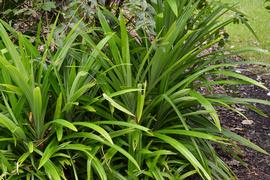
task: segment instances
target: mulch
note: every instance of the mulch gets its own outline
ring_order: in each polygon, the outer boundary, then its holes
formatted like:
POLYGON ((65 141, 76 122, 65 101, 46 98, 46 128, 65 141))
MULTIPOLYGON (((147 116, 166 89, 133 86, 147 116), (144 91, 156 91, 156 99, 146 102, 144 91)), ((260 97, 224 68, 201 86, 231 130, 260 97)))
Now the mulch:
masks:
MULTIPOLYGON (((235 107, 242 112, 249 120, 247 124, 244 118, 230 111, 224 109, 220 109, 219 112, 223 127, 224 127, 248 139, 270 153, 270 107, 258 104, 253 104, 257 107, 264 111, 269 117, 264 117, 258 114, 253 111, 249 110, 242 106, 235 107)), ((235 173, 240 180, 270 180, 270 155, 265 155, 245 147, 241 147, 241 153, 239 153, 241 160, 235 160, 230 156, 226 153, 219 153, 224 160, 231 168, 235 173)), ((252 85, 241 85, 234 89, 226 88, 225 89, 229 94, 233 92, 233 94, 239 97, 252 98, 256 98, 270 101, 270 97, 267 91, 252 85)), ((264 85, 270 89, 270 75, 259 75, 255 68, 262 68, 260 67, 242 67, 241 73, 250 77, 257 80, 261 81, 264 85)))

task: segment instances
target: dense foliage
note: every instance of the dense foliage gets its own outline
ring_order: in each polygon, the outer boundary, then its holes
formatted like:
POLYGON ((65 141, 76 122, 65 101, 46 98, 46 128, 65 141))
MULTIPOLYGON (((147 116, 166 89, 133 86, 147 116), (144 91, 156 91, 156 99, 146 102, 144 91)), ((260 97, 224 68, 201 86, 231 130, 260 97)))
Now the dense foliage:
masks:
POLYGON ((223 95, 203 94, 199 89, 203 87, 210 88, 215 84, 252 84, 267 89, 263 84, 237 73, 232 70, 240 62, 225 62, 230 53, 219 49, 208 53, 209 48, 225 40, 221 30, 227 25, 236 21, 235 17, 220 22, 220 17, 231 8, 221 4, 206 4, 201 1, 179 0, 148 1, 147 8, 151 8, 152 22, 147 26, 140 26, 134 30, 129 22, 125 8, 119 10, 119 14, 109 10, 102 6, 98 6, 94 15, 95 23, 90 25, 82 21, 78 21, 67 34, 60 37, 61 41, 55 41, 57 20, 44 40, 38 36, 33 43, 31 38, 16 31, 2 20, 0 26, 0 88, 1 92, 0 107, 0 168, 1 178, 18 179, 162 179, 184 179, 196 174, 205 179, 234 179, 235 175, 216 153, 215 147, 222 146, 236 148, 239 142, 262 153, 268 153, 249 141, 223 128, 214 106, 221 106, 236 111, 231 105, 242 104, 255 109, 253 102, 270 105, 270 103, 262 100, 227 97, 223 95), (37 47, 44 42, 42 49, 37 47))

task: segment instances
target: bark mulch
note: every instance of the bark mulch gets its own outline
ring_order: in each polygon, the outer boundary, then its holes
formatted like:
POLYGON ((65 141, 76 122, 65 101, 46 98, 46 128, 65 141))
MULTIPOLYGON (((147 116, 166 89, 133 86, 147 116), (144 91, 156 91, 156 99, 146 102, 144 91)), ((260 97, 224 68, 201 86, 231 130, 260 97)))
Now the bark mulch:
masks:
MULTIPOLYGON (((269 117, 264 117, 259 115, 253 111, 249 110, 244 107, 240 106, 234 107, 246 115, 249 121, 245 120, 243 117, 229 111, 223 109, 219 110, 220 117, 223 125, 223 127, 227 128, 236 133, 248 139, 261 147, 269 153, 270 153, 270 107, 258 104, 253 104, 257 107, 263 110, 269 117)), ((244 161, 245 165, 239 161, 235 160, 226 153, 221 153, 221 155, 238 177, 241 180, 270 180, 270 155, 264 155, 255 151, 245 147, 241 147, 241 152, 239 156, 244 161)), ((228 88, 224 88, 225 91, 230 94, 232 93, 238 96, 248 98, 256 98, 266 100, 270 100, 270 93, 264 90, 259 88, 252 85, 242 85, 237 88, 232 89, 228 88)), ((264 85, 270 89, 270 75, 258 75, 258 73, 252 72, 255 68, 251 68, 251 71, 244 70, 246 67, 241 71, 241 73, 250 77, 258 80, 264 83, 264 85)))

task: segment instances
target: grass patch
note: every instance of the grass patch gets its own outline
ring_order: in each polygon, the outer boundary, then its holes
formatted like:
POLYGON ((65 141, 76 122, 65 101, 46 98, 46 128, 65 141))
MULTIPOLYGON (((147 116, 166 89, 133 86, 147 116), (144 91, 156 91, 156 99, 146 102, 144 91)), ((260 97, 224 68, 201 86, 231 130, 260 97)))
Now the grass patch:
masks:
MULTIPOLYGON (((270 14, 265 8, 264 0, 225 0, 221 2, 237 4, 236 7, 241 11, 247 15, 250 24, 258 36, 259 40, 257 40, 251 32, 244 26, 240 26, 237 24, 233 24, 229 25, 226 29, 230 35, 229 42, 230 46, 236 48, 255 47, 262 48, 270 51, 270 14)), ((270 56, 262 53, 252 52, 244 53, 243 57, 249 60, 264 61, 270 61, 270 56)), ((227 15, 230 16, 230 14, 227 15)))

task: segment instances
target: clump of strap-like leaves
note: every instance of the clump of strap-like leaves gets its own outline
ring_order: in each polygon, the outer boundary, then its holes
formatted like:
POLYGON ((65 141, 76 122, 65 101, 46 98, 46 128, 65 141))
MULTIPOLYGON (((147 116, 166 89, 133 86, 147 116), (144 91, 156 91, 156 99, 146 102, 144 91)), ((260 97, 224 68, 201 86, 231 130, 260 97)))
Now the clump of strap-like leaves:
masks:
POLYGON ((240 103, 248 106, 251 101, 270 105, 268 101, 227 97, 223 95, 206 95, 199 92, 198 87, 209 87, 214 84, 252 84, 267 89, 262 84, 231 70, 235 63, 223 63, 222 59, 226 57, 221 50, 208 53, 202 53, 223 39, 218 32, 227 25, 234 22, 234 18, 223 21, 218 20, 229 9, 225 6, 209 4, 199 8, 199 1, 181 0, 172 0, 164 1, 159 0, 148 2, 154 10, 154 36, 150 39, 143 28, 137 29, 135 34, 131 34, 123 11, 117 17, 104 8, 99 9, 96 16, 99 26, 88 28, 78 22, 63 40, 63 44, 58 45, 56 52, 50 52, 56 23, 45 41, 44 50, 40 53, 27 37, 15 31, 6 23, 2 21, 0 27, 0 88, 1 92, 0 105, 0 170, 1 178, 34 179, 119 179, 184 179, 196 174, 205 179, 231 179, 236 178, 233 173, 217 154, 213 145, 235 145, 235 140, 262 153, 267 153, 249 141, 223 128, 215 109, 216 105, 235 110, 230 105, 240 103), (214 82, 205 81, 208 77, 217 78, 214 82), (225 76, 232 78, 228 80, 220 78, 225 76))

